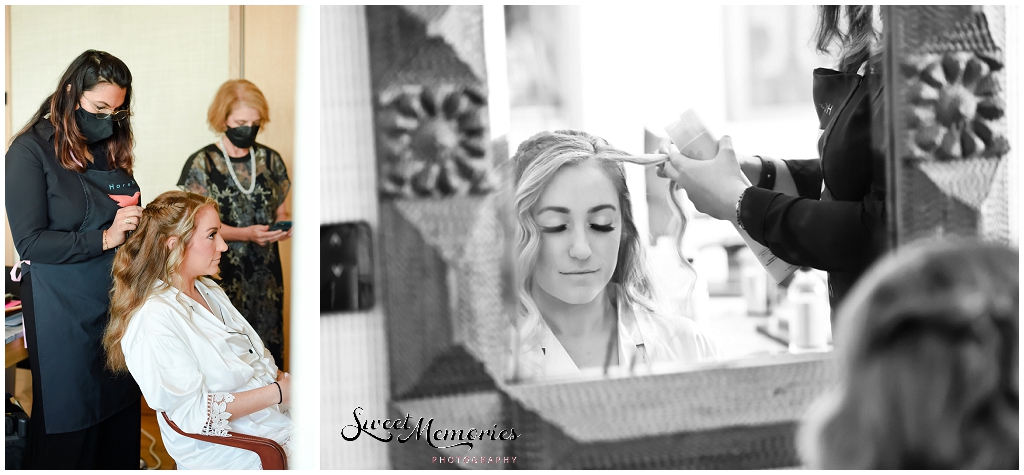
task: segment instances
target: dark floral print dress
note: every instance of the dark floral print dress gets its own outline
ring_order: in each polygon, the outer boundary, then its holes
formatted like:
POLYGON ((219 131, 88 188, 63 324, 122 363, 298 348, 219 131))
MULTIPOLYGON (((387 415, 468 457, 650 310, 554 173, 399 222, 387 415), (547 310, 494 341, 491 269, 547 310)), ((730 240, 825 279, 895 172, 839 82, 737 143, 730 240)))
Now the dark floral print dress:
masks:
MULTIPOLYGON (((221 221, 225 226, 246 227, 258 224, 269 225, 275 221, 277 209, 283 202, 290 188, 290 181, 281 156, 274 150, 258 143, 253 146, 255 153, 255 188, 251 194, 246 194, 254 175, 251 169, 250 155, 229 159, 239 183, 232 178, 224 153, 214 144, 210 144, 189 157, 184 166, 177 185, 183 190, 211 197, 219 203, 221 221)), ((279 250, 276 242, 264 246, 248 241, 227 241, 228 249, 220 261, 220 284, 233 304, 256 330, 279 367, 284 367, 283 350, 283 280, 279 250)))

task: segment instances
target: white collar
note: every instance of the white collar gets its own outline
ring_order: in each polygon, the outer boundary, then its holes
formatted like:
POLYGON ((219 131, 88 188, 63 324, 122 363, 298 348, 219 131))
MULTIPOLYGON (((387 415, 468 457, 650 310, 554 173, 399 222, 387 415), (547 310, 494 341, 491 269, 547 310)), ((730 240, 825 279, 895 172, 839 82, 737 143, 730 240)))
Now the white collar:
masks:
POLYGON ((240 331, 244 328, 236 322, 233 314, 229 309, 231 305, 224 305, 222 301, 216 293, 200 279, 194 280, 194 286, 211 307, 212 310, 215 305, 220 313, 220 318, 216 313, 212 313, 189 296, 177 288, 158 279, 156 285, 167 285, 167 290, 172 296, 173 301, 179 294, 183 296, 186 304, 192 309, 193 313, 203 316, 207 320, 226 330, 236 331, 240 331))
MULTIPOLYGON (((633 309, 620 298, 621 289, 616 283, 608 286, 608 298, 612 298, 616 304, 619 357, 619 362, 616 366, 628 369, 630 365, 649 364, 649 359, 640 327, 633 309)), ((540 350, 543 356, 544 368, 544 376, 573 375, 585 372, 589 373, 592 369, 580 370, 548 326, 543 323, 542 328, 540 350)))

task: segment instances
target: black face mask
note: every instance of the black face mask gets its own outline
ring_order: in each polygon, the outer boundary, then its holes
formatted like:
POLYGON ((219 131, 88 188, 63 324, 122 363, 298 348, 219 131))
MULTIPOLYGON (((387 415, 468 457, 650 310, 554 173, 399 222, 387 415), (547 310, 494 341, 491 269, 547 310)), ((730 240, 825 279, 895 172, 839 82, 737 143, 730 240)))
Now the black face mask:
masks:
POLYGON ((113 135, 114 121, 111 119, 97 119, 94 114, 88 112, 81 108, 75 111, 77 125, 89 144, 91 144, 107 138, 113 135))
POLYGON ((259 130, 259 125, 253 126, 241 126, 233 128, 226 128, 225 135, 234 146, 245 149, 252 147, 255 142, 256 136, 259 130))

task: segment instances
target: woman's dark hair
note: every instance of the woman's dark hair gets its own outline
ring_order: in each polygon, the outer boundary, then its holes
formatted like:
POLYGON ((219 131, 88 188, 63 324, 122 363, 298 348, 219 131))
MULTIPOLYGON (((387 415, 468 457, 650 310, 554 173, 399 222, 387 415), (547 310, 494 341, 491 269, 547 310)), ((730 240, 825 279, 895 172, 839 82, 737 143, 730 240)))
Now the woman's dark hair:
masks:
MULTIPOLYGON (((64 168, 81 173, 85 171, 86 161, 75 158, 88 156, 87 141, 81 132, 75 119, 75 110, 84 92, 91 90, 99 84, 108 83, 125 89, 125 100, 120 109, 130 111, 132 92, 132 76, 127 66, 115 56, 102 51, 88 50, 75 59, 62 75, 55 92, 45 99, 37 111, 18 135, 28 132, 39 121, 46 117, 55 126, 54 145, 58 161, 64 168)), ((133 136, 129 117, 116 122, 113 134, 108 140, 108 165, 112 168, 120 168, 131 174, 133 166, 133 136)))
POLYGON ((818 21, 814 36, 816 49, 823 54, 832 54, 830 48, 834 42, 839 44, 839 70, 849 73, 855 73, 865 61, 869 61, 870 69, 877 69, 881 62, 881 48, 874 47, 875 42, 879 40, 881 32, 876 31, 873 24, 874 7, 870 5, 823 5, 818 7, 818 21), (845 26, 843 20, 845 16, 845 26))

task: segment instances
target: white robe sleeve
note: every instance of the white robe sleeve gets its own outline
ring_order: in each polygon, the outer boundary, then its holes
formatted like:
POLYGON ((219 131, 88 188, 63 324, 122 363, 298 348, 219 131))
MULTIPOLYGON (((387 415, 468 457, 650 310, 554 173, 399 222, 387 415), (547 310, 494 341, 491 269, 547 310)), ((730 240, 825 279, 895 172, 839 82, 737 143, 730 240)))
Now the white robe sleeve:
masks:
POLYGON ((191 350, 183 340, 173 335, 151 334, 144 336, 125 349, 125 358, 130 371, 138 384, 149 406, 159 412, 166 412, 169 418, 185 432, 216 436, 228 436, 228 419, 232 415, 226 411, 226 403, 233 401, 235 397, 229 393, 211 393, 206 390, 203 376, 191 350))

